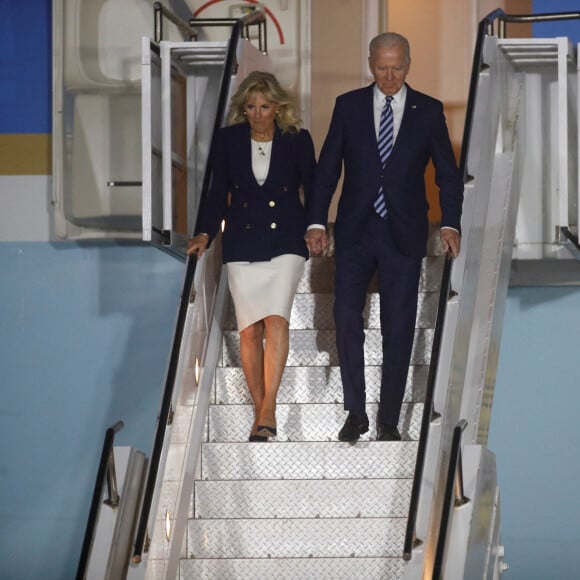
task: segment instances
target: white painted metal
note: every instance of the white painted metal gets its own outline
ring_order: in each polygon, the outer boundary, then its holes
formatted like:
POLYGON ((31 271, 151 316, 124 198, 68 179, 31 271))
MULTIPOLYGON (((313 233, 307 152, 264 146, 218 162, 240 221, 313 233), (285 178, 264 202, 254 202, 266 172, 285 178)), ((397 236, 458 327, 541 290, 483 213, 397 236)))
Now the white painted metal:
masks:
MULTIPOLYGON (((419 538, 427 541, 415 553, 405 573, 406 579, 429 573, 434 557, 440 517, 440 499, 446 474, 447 452, 453 428, 461 418, 468 421, 463 443, 464 457, 478 444, 485 445, 488 433, 504 307, 512 255, 518 201, 521 195, 517 245, 513 255, 519 257, 564 257, 555 237, 556 225, 574 226, 577 194, 577 84, 570 90, 571 69, 577 70, 567 39, 503 40, 487 37, 484 48, 484 69, 480 75, 467 166, 470 181, 466 184, 463 227, 463 252, 453 265, 452 288, 458 294, 448 303, 435 395, 435 409, 442 419, 431 426, 417 531, 419 538)), ((487 450, 472 454, 464 464, 464 474, 473 490, 472 502, 455 509, 451 520, 452 532, 444 578, 498 578, 506 567, 499 538, 499 498, 495 481, 495 461, 487 450), (490 498, 488 504, 476 506, 485 497, 490 498), (487 523, 476 521, 483 513, 487 523), (474 533, 480 525, 485 534, 474 533)))
MULTIPOLYGON (((462 450, 465 504, 455 508, 451 528, 444 576, 445 580, 458 580, 486 578, 490 569, 498 566, 499 562, 494 562, 491 556, 492 543, 498 504, 498 490, 494 455, 484 447, 477 445, 465 445, 462 450)), ((497 549, 498 543, 493 549, 497 549)))
POLYGON ((172 43, 164 41, 160 43, 161 59, 161 108, 162 130, 162 222, 164 231, 169 232, 173 231, 173 183, 172 164, 173 160, 172 125, 172 88, 171 77, 172 73, 171 50, 172 43))
POLYGON ((513 79, 519 77, 525 92, 525 107, 522 112, 527 130, 526 152, 522 172, 523 179, 513 255, 514 259, 573 259, 558 237, 558 228, 575 226, 578 200, 578 121, 577 70, 575 49, 566 38, 539 39, 501 39, 500 46, 511 66, 513 79))
MULTIPOLYGON (((213 123, 208 127, 209 131, 201 131, 203 135, 198 135, 198 123, 207 124, 211 120, 215 120, 217 104, 216 88, 219 92, 219 83, 226 72, 224 70, 227 42, 176 42, 164 41, 160 43, 162 67, 162 110, 163 158, 163 222, 165 231, 174 232, 174 191, 172 166, 177 161, 173 149, 174 117, 172 111, 173 97, 172 92, 172 75, 178 75, 187 80, 187 153, 195 158, 186 160, 189 167, 188 196, 195 200, 193 208, 197 208, 199 200, 194 189, 199 190, 206 164, 213 123), (205 149, 205 155, 201 156, 198 149, 202 145, 205 149), (201 114, 205 115, 205 119, 201 118, 201 114), (209 94, 215 97, 207 98, 209 94)), ((193 217, 189 222, 189 229, 193 230, 194 222, 193 217)))
POLYGON ((185 580, 190 580, 261 579, 274 578, 278 580, 310 580, 317 579, 350 580, 354 578, 368 578, 393 580, 400 577, 404 568, 404 564, 401 559, 389 558, 313 558, 308 557, 304 558, 220 559, 209 559, 189 560, 182 562, 180 570, 180 579, 185 580))
MULTIPOLYGON (((119 497, 119 506, 113 507, 104 504, 100 505, 95 532, 95 536, 85 576, 86 580, 115 580, 124 578, 127 564, 132 544, 133 524, 139 503, 142 482, 146 464, 144 453, 129 447, 115 447, 113 451, 117 480, 116 480, 119 497)), ((103 488, 101 497, 102 503, 108 497, 106 488, 103 488)))
POLYGON ((188 308, 178 367, 176 373, 172 406, 174 413, 172 423, 167 426, 150 518, 151 543, 143 562, 129 569, 129 580, 154 579, 173 579, 177 577, 177 568, 181 554, 187 516, 191 509, 191 495, 199 457, 200 441, 207 439, 206 428, 207 406, 210 398, 215 370, 220 349, 221 331, 227 300, 227 279, 225 270, 221 270, 219 243, 217 250, 214 246, 208 250, 198 264, 198 278, 196 298, 188 308), (195 377, 199 371, 199 382, 195 377))
MULTIPOLYGON (((487 37, 484 49, 485 69, 480 75, 467 167, 470 178, 465 190, 462 254, 454 261, 451 286, 456 295, 448 304, 442 340, 443 349, 439 359, 435 396, 435 411, 441 414, 441 420, 431 424, 417 526, 417 536, 424 544, 414 553, 404 578, 415 578, 422 574, 429 576, 435 557, 447 471, 452 433, 459 420, 466 419, 468 424, 464 434, 464 445, 485 442, 497 361, 496 354, 499 338, 509 271, 516 205, 520 186, 521 159, 512 153, 520 136, 518 91, 512 80, 507 60, 497 48, 497 39, 487 37)), ((471 541, 464 561, 470 561, 471 551, 482 553, 481 538, 470 537, 470 529, 463 527, 460 532, 471 541)), ((457 557, 449 557, 444 577, 462 577, 461 563, 457 557)), ((453 514, 453 527, 461 528, 460 519, 457 512, 453 514)))
POLYGON ((310 14, 312 14, 311 5, 312 0, 298 0, 299 6, 299 36, 301 44, 299 53, 300 55, 300 66, 297 67, 300 75, 298 85, 300 89, 300 97, 301 113, 305 127, 310 129, 312 126, 312 101, 311 97, 312 73, 311 51, 312 43, 312 31, 310 14))
POLYGON ((567 38, 556 38, 558 51, 556 94, 558 111, 558 131, 556 144, 557 152, 558 190, 559 205, 558 224, 567 226, 570 222, 568 211, 568 202, 569 198, 568 183, 569 161, 568 114, 568 69, 570 60, 574 62, 573 50, 567 38))
POLYGON ((151 50, 151 41, 149 37, 142 37, 142 90, 141 95, 142 121, 141 125, 142 137, 142 237, 143 241, 153 241, 154 236, 153 231, 163 229, 162 216, 157 209, 160 195, 153 195, 153 191, 159 191, 160 185, 159 181, 160 173, 158 163, 162 148, 161 139, 161 121, 160 117, 161 105, 161 66, 159 54, 151 50))
MULTIPOLYGON (((170 459, 169 468, 163 476, 163 486, 172 496, 174 492, 173 502, 169 501, 170 496, 165 495, 158 512, 154 534, 154 541, 157 545, 156 550, 163 546, 163 558, 165 565, 164 578, 169 580, 177 577, 178 566, 185 534, 186 520, 184 516, 190 512, 193 484, 199 459, 200 447, 199 442, 206 437, 204 431, 210 395, 221 339, 221 327, 223 323, 224 308, 227 297, 227 279, 225 270, 223 270, 219 286, 207 343, 207 350, 203 359, 203 366, 195 405, 191 407, 180 405, 177 408, 184 418, 190 417, 184 438, 180 442, 171 440, 172 449, 179 451, 170 459), (171 529, 169 534, 166 533, 166 521, 170 522, 171 529)), ((148 573, 147 578, 151 577, 148 573)))

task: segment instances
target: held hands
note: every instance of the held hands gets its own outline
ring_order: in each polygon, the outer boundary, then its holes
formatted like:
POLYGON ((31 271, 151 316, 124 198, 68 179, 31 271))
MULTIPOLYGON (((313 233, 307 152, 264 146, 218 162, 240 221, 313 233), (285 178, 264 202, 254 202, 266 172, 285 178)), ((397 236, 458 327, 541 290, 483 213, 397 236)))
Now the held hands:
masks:
POLYGON ((442 228, 440 231, 440 239, 444 250, 447 255, 453 258, 455 258, 459 255, 461 242, 461 238, 459 233, 455 229, 449 228, 442 228))
POLYGON ((209 234, 201 233, 188 240, 186 252, 188 256, 193 254, 200 258, 207 247, 209 240, 209 234))
POLYGON ((304 237, 307 247, 311 255, 321 255, 327 248, 327 244, 328 244, 326 232, 324 229, 318 228, 312 228, 307 231, 304 237))

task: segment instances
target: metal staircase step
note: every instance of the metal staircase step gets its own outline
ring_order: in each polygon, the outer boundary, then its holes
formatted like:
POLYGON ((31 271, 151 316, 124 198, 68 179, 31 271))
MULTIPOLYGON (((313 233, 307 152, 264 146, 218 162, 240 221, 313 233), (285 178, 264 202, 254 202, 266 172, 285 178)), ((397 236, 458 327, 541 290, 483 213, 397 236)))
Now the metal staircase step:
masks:
MULTIPOLYGON (((336 351, 335 330, 290 330, 290 348, 287 362, 287 366, 338 366, 338 356, 336 351)), ((433 335, 433 329, 416 329, 413 349, 410 364, 415 365, 429 364, 433 335)), ((382 339, 380 330, 376 329, 365 330, 365 362, 369 365, 379 365, 382 361, 382 339)), ((239 335, 237 331, 225 331, 224 336, 224 345, 222 366, 241 366, 239 351, 239 335)))
POLYGON ((202 445, 200 464, 193 495, 192 518, 188 521, 186 559, 180 562, 180 579, 264 578, 297 579, 358 577, 402 579, 404 568, 402 551, 428 375, 443 260, 437 253, 436 235, 429 244, 432 255, 423 261, 414 346, 399 427, 403 442, 376 442, 375 424, 381 377, 382 347, 379 300, 375 280, 371 281, 365 314, 365 371, 370 429, 355 445, 335 440, 346 416, 334 332, 334 259, 332 255, 308 260, 294 301, 290 323, 290 351, 278 395, 277 416, 278 435, 267 443, 247 443, 253 419, 253 408, 241 366, 234 312, 231 304, 224 331, 222 356, 217 371, 207 425, 207 442, 202 445))
MULTIPOLYGON (((338 432, 342 426, 347 416, 342 405, 331 403, 327 404, 279 404, 276 409, 277 425, 276 441, 337 441, 338 432)), ((211 405, 209 412, 209 442, 240 442, 247 441, 254 418, 253 405, 211 405)), ((404 404, 402 408, 399 427, 403 440, 418 440, 420 433, 423 405, 418 404, 404 404)), ((360 437, 362 441, 375 439, 377 404, 367 405, 370 424, 370 431, 360 437)))
POLYGON ((334 480, 196 481, 195 486, 194 514, 196 519, 252 519, 275 518, 330 518, 407 517, 412 483, 412 479, 375 479, 359 480, 343 479, 334 480))
MULTIPOLYGON (((325 367, 292 366, 285 368, 277 399, 279 404, 290 403, 339 403, 343 401, 342 385, 339 366, 325 367)), ((221 404, 250 404, 251 400, 242 369, 238 367, 218 367, 216 374, 216 384, 214 402, 221 404)), ((424 398, 428 375, 429 367, 425 365, 410 366, 404 398, 404 402, 422 402, 424 398)), ((365 366, 366 395, 367 402, 371 403, 378 402, 382 370, 380 365, 365 366)))
POLYGON ((228 42, 200 41, 201 42, 190 43, 186 46, 177 46, 172 48, 172 55, 178 59, 182 66, 190 68, 198 68, 206 66, 224 65, 228 47, 228 42))
POLYGON ((220 519, 208 520, 189 520, 187 553, 190 558, 312 558, 399 557, 404 539, 406 518, 327 518, 305 519, 301 518, 279 519, 229 520, 220 519))
MULTIPOLYGON (((314 329, 323 330, 331 330, 335 328, 333 309, 334 305, 334 294, 327 293, 325 294, 297 294, 294 300, 290 320, 290 328, 294 330, 314 329)), ((418 297, 418 307, 416 321, 416 328, 433 328, 435 324, 439 296, 438 292, 421 292, 418 297)), ((379 297, 377 293, 369 294, 363 315, 366 329, 380 329, 380 312, 379 297)), ((223 330, 237 330, 233 305, 231 303, 223 330)))
POLYGON ((234 480, 329 479, 356 479, 413 478, 417 444, 413 441, 390 442, 362 441, 354 445, 341 442, 277 442, 273 440, 267 443, 206 443, 202 446, 201 457, 201 480, 234 480))
POLYGON ((180 580, 197 580, 201 577, 205 580, 216 580, 250 578, 257 580, 265 578, 270 578, 278 580, 310 580, 317 579, 350 580, 354 578, 378 578, 390 580, 395 580, 402 577, 404 564, 401 558, 357 558, 302 558, 280 559, 275 558, 257 559, 246 558, 242 559, 201 559, 183 560, 180 565, 180 580))
MULTIPOLYGON (((311 258, 306 261, 304 272, 297 289, 297 293, 334 293, 334 282, 335 264, 334 257, 329 256, 311 258)), ((439 255, 431 255, 423 258, 419 287, 419 291, 424 292, 433 292, 439 289, 444 262, 444 257, 439 255)), ((373 293, 377 291, 377 285, 376 278, 373 278, 369 286, 369 293, 373 293)))

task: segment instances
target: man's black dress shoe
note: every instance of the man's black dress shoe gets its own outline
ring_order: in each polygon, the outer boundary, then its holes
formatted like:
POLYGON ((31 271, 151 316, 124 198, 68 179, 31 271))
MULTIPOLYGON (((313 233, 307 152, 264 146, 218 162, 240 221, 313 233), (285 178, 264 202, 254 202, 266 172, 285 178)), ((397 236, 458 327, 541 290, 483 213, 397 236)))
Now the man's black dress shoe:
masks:
POLYGON ((401 441, 401 436, 397 428, 393 426, 389 425, 385 425, 379 424, 377 430, 377 441, 401 441))
POLYGON ((361 434, 366 433, 369 429, 369 422, 368 417, 365 412, 363 415, 359 415, 349 412, 349 414, 344 425, 339 433, 338 438, 341 441, 353 442, 358 440, 361 434))
POLYGON ((268 437, 263 435, 255 434, 251 434, 249 437, 249 442, 266 442, 268 441, 268 437))

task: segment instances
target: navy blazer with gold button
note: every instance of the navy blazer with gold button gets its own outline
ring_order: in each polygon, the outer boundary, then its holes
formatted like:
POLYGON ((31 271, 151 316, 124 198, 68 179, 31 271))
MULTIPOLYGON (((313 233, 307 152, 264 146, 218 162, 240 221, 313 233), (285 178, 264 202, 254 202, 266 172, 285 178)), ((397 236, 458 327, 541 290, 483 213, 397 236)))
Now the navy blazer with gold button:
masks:
POLYGON ((268 173, 264 185, 259 185, 255 178, 252 168, 250 127, 247 122, 221 128, 217 133, 211 157, 212 181, 206 197, 202 200, 195 232, 207 232, 210 236, 210 243, 218 232, 221 222, 225 220, 222 244, 223 262, 242 261, 266 261, 283 254, 295 254, 308 258, 308 253, 304 240, 306 225, 306 211, 300 196, 300 188, 303 187, 305 203, 308 203, 316 164, 313 142, 309 132, 303 129, 296 133, 283 132, 276 126, 273 139, 268 173))

